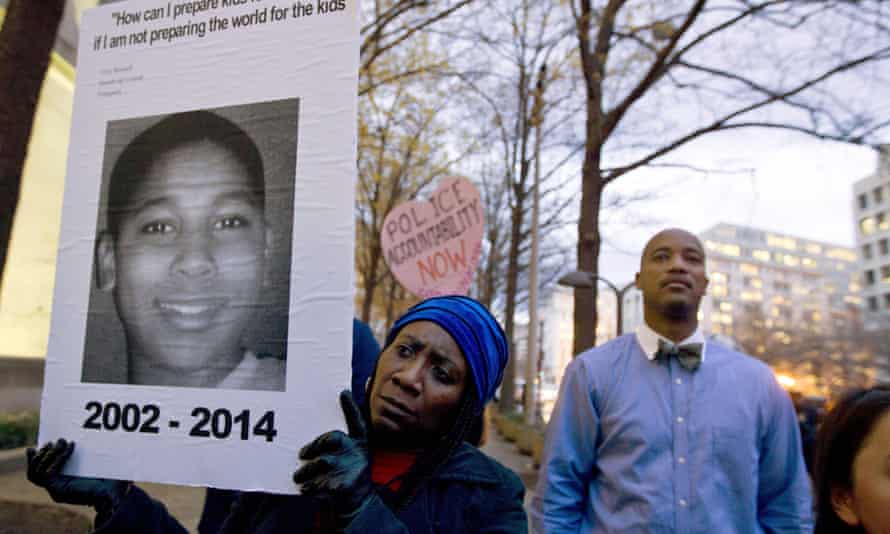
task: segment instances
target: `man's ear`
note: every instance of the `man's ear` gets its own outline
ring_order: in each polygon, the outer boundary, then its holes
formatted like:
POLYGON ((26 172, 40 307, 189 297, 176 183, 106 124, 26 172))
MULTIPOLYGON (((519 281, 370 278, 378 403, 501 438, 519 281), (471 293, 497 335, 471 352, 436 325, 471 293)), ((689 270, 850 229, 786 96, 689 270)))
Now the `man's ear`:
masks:
POLYGON ((853 499, 850 491, 838 488, 833 488, 831 492, 831 501, 832 507, 837 515, 848 525, 855 526, 860 524, 860 520, 853 506, 853 499))
POLYGON ((95 257, 95 265, 96 281, 98 289, 105 291, 110 291, 115 287, 116 281, 116 264, 114 248, 114 239, 108 231, 102 231, 96 244, 95 257))
POLYGON ((270 285, 271 273, 272 269, 270 265, 270 261, 272 256, 272 252, 275 242, 275 238, 274 233, 267 222, 265 226, 264 236, 265 238, 264 255, 265 265, 262 283, 263 287, 267 287, 270 285))
POLYGON ((267 222, 265 226, 265 247, 264 252, 266 260, 270 259, 273 248, 275 244, 275 235, 271 227, 267 222))

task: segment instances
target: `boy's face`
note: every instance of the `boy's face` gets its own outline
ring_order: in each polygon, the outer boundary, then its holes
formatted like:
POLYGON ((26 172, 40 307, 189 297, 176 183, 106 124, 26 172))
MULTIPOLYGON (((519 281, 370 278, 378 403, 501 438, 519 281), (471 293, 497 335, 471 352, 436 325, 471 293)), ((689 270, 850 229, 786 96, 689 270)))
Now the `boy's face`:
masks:
POLYGON ((131 353, 147 357, 153 364, 169 369, 198 370, 241 356, 241 337, 257 307, 264 278, 268 236, 262 203, 252 191, 252 183, 242 163, 226 149, 206 140, 180 146, 158 156, 145 176, 137 177, 127 206, 111 207, 126 210, 121 217, 116 237, 104 236, 99 245, 100 284, 106 289, 113 289, 118 312, 123 323, 131 353))

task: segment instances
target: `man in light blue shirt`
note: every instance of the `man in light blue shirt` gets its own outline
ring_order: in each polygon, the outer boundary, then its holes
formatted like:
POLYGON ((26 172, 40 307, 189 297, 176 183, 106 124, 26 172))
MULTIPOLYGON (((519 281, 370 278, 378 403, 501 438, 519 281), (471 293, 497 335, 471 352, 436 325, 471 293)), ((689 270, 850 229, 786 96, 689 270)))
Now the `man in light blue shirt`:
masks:
POLYGON ((789 396, 778 385, 768 365, 705 339, 698 325, 697 311, 707 286, 704 249, 694 234, 671 228, 655 235, 645 246, 636 283, 643 295, 645 323, 633 334, 626 335, 579 355, 567 368, 548 429, 538 485, 529 511, 534 533, 670 533, 695 534, 807 533, 812 531, 810 487, 801 452, 797 419, 789 396))

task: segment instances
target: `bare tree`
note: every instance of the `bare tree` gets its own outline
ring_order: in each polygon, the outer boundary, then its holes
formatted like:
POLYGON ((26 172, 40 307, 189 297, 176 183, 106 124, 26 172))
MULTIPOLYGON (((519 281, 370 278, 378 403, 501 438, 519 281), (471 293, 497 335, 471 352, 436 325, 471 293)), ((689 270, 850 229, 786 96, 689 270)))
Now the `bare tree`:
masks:
POLYGON ((403 202, 415 198, 437 180, 450 172, 456 158, 448 158, 445 152, 441 125, 436 122, 441 109, 450 100, 440 93, 439 106, 433 107, 405 86, 399 85, 383 98, 371 97, 362 102, 359 148, 359 188, 356 207, 357 229, 356 263, 362 296, 361 307, 361 320, 370 321, 378 286, 389 274, 384 263, 384 251, 380 243, 384 219, 391 210, 403 202))
MULTIPOLYGON (((890 111, 877 97, 848 98, 853 87, 874 87, 881 74, 873 67, 890 58, 885 8, 880 1, 776 0, 668 0, 659 2, 623 0, 572 0, 570 4, 585 88, 585 139, 577 251, 578 269, 597 274, 601 240, 599 222, 604 191, 609 184, 639 168, 659 162, 691 142, 712 133, 752 127, 796 131, 819 138, 856 143, 871 143, 889 125, 890 111)), ((574 327, 574 351, 576 355, 594 344, 596 321, 596 287, 575 290, 574 327)))
POLYGON ((572 158, 579 145, 565 125, 573 113, 569 106, 574 86, 562 73, 571 70, 570 33, 565 24, 551 19, 557 3, 525 0, 510 2, 492 0, 483 5, 473 24, 468 24, 456 38, 474 44, 467 68, 455 73, 468 88, 474 135, 489 149, 479 157, 485 161, 478 166, 484 169, 483 192, 488 213, 485 255, 478 285, 483 302, 493 305, 497 301, 502 303, 504 328, 514 356, 508 362, 501 389, 501 410, 513 411, 516 366, 515 341, 515 317, 524 289, 522 285, 530 241, 530 222, 533 190, 534 136, 536 121, 541 121, 542 152, 548 158, 543 166, 541 197, 547 209, 541 227, 544 237, 564 224, 569 195, 559 185, 559 172, 572 158), (540 92, 539 106, 535 107, 535 91, 540 92))
POLYGON ((22 174, 39 94, 50 60, 50 55, 64 8, 64 0, 48 0, 30 3, 26 0, 9 0, 0 35, 0 282, 3 275, 12 227, 20 190, 22 174))
POLYGON ((443 56, 437 54, 436 59, 407 63, 391 63, 388 68, 379 68, 378 63, 395 51, 401 50, 436 25, 470 4, 473 0, 445 0, 432 3, 427 0, 365 0, 362 4, 362 10, 368 23, 361 28, 360 63, 360 72, 359 95, 362 96, 372 92, 379 87, 403 80, 425 75, 447 64, 443 56))

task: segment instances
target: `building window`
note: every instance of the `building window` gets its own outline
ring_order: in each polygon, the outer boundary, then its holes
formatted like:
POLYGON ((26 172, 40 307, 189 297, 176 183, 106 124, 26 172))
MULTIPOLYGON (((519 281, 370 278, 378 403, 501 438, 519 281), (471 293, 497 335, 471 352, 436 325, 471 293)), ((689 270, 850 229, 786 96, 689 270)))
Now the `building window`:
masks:
POLYGON ((792 267, 797 267, 799 264, 799 257, 789 254, 785 254, 782 258, 782 262, 786 265, 792 267))
POLYGON ((883 230, 890 229, 890 221, 887 220, 886 215, 884 212, 876 214, 876 222, 878 229, 883 230))
POLYGON ((863 235, 867 236, 873 234, 876 229, 876 222, 874 217, 863 217, 859 222, 860 231, 863 235))
POLYGON ((890 282, 890 265, 885 265, 881 267, 881 281, 886 282, 890 282))
POLYGON ((766 262, 770 261, 770 254, 767 250, 754 249, 751 254, 753 258, 761 261, 766 262))
POLYGON ((870 260, 872 257, 872 249, 871 244, 866 244, 861 247, 862 253, 862 255, 865 260, 870 260))
POLYGON ((890 254, 890 243, 887 238, 879 240, 878 245, 879 251, 881 255, 886 255, 890 254))
POLYGON ((790 291, 790 284, 787 282, 776 281, 773 285, 775 291, 782 292, 786 292, 786 293, 790 291))
POLYGON ((885 293, 884 296, 884 304, 885 308, 890 309, 890 293, 885 293))
POLYGON ((873 192, 873 196, 875 203, 881 203, 883 200, 883 191, 881 186, 874 188, 873 192))
POLYGON ((807 253, 811 254, 818 255, 822 253, 822 246, 814 243, 810 243, 806 245, 805 249, 807 253))
POLYGON ((848 249, 844 248, 834 248, 826 251, 826 256, 831 259, 841 260, 849 262, 855 262, 857 259, 856 255, 855 250, 848 249))
POLYGON ((864 192, 858 196, 859 208, 861 209, 865 209, 868 207, 868 203, 867 196, 864 192))
POLYGON ((873 296, 869 297, 868 298, 868 307, 870 311, 877 311, 878 309, 878 302, 877 297, 873 296))
POLYGON ((716 251, 717 252, 728 256, 737 257, 741 254, 741 247, 737 245, 731 244, 722 243, 711 241, 706 241, 705 245, 708 250, 716 251))
POLYGON ((742 263, 740 266, 740 271, 744 274, 752 275, 756 275, 759 273, 758 266, 746 263, 742 263))
POLYGON ((741 300, 748 302, 761 302, 763 299, 762 293, 755 291, 743 291, 740 296, 741 300))
POLYGON ((875 272, 872 270, 866 270, 864 273, 865 284, 868 285, 874 285, 875 281, 875 272))
POLYGON ((790 250, 796 250, 797 246, 796 240, 792 238, 788 237, 775 235, 771 234, 767 234, 767 244, 772 247, 783 248, 790 250))

